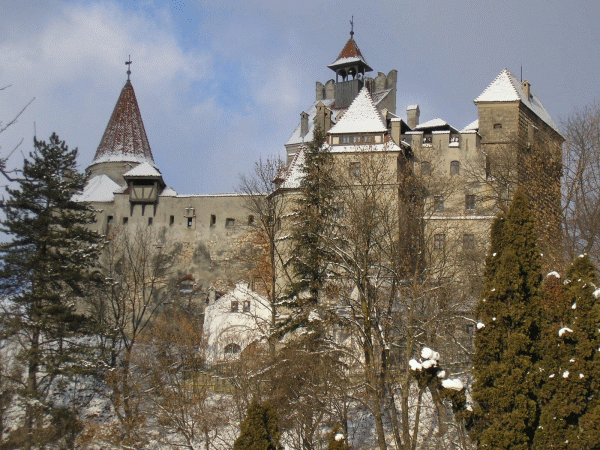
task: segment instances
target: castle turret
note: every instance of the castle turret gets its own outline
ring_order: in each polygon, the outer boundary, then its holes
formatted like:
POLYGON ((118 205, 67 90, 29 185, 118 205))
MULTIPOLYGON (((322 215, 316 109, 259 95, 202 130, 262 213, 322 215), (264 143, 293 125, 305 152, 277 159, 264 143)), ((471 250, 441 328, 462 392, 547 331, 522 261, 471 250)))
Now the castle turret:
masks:
POLYGON ((129 78, 121 92, 106 128, 91 165, 87 169, 87 174, 91 177, 98 175, 106 175, 121 186, 126 184, 123 174, 140 164, 147 163, 156 168, 133 87, 129 78))

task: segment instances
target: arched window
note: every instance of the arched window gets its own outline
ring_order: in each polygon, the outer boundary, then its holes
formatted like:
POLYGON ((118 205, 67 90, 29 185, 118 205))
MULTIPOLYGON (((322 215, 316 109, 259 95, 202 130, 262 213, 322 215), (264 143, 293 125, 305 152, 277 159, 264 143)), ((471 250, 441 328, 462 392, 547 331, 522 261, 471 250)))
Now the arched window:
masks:
POLYGON ((224 353, 227 355, 231 355, 240 353, 241 349, 240 345, 239 345, 235 343, 231 343, 227 345, 226 345, 224 349, 224 353))
POLYGON ((460 172, 460 162, 458 161, 452 161, 450 165, 450 174, 453 175, 458 175, 460 172))

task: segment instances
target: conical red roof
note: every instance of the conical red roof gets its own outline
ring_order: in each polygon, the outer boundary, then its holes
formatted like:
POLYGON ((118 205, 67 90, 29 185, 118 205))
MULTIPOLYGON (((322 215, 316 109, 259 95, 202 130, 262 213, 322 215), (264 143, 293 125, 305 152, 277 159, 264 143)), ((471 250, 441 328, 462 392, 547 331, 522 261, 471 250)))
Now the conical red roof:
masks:
POLYGON ((346 44, 339 55, 334 63, 327 66, 333 69, 334 71, 336 67, 341 67, 350 63, 355 63, 359 61, 366 67, 366 71, 370 71, 372 70, 368 65, 365 59, 357 45, 352 36, 346 44))
POLYGON ((97 150, 92 164, 104 162, 148 162, 154 166, 154 161, 132 84, 128 79, 121 92, 97 150))

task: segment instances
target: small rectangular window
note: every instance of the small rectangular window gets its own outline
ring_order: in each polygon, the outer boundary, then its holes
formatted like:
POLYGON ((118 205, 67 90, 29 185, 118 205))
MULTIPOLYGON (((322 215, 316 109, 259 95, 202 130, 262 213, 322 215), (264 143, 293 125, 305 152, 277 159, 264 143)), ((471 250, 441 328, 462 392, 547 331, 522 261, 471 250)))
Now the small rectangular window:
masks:
POLYGON ((174 215, 171 215, 169 221, 169 225, 172 226, 174 225, 174 215))
POLYGON ((210 226, 213 227, 216 225, 216 215, 211 215, 210 218, 210 226))
POLYGON ((123 225, 127 225, 128 223, 128 217, 123 217, 122 219, 122 223, 123 225))
POLYGON ((148 220, 148 226, 151 226, 153 223, 153 217, 149 217, 148 220))
POLYGON ((445 235, 443 234, 437 234, 435 235, 434 236, 434 249, 438 250, 442 250, 444 249, 445 239, 445 235))
POLYGON ((444 211, 444 197, 440 195, 436 195, 435 197, 434 195, 434 210, 437 211, 444 211))
POLYGON ((193 226, 193 217, 188 217, 187 220, 187 226, 188 228, 192 228, 193 226))
POLYGON ((238 301, 236 300, 232 300, 231 303, 231 312, 238 312, 238 301))
POLYGON ((250 302, 249 300, 245 300, 244 302, 243 300, 243 312, 250 312, 250 302))
POLYGON ((226 218, 225 224, 226 228, 229 228, 234 227, 235 223, 235 219, 231 218, 226 218))
POLYGON ((252 225, 254 222, 254 217, 253 215, 249 215, 248 218, 248 225, 252 225))
POLYGON ((141 207, 141 215, 144 216, 145 214, 145 209, 146 205, 144 204, 142 204, 141 207))
POLYGON ((463 249, 474 249, 475 247, 475 238, 473 234, 464 234, 463 237, 463 249))
POLYGON ((470 194, 466 194, 468 195, 465 195, 465 209, 468 211, 473 211, 475 208, 476 199, 475 195, 470 194))

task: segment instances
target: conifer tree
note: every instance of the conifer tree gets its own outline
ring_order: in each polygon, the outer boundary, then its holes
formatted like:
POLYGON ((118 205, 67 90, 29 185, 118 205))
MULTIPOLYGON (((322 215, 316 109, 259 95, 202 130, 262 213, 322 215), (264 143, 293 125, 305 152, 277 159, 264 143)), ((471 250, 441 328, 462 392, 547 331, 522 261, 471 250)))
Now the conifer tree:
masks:
POLYGON ((233 450, 279 450, 282 448, 279 441, 281 434, 279 430, 277 417, 274 409, 269 403, 261 404, 254 398, 247 410, 247 415, 241 425, 241 433, 234 443, 233 450))
POLYGON ((522 190, 517 190, 506 216, 497 218, 493 224, 491 248, 487 259, 486 282, 482 297, 477 306, 476 313, 481 325, 475 340, 473 399, 476 403, 473 415, 473 425, 470 431, 472 439, 482 448, 507 449, 526 449, 531 448, 539 417, 537 402, 539 349, 541 320, 540 287, 542 278, 540 256, 536 243, 535 226, 525 194, 522 190))
POLYGON ((334 180, 332 172, 332 157, 328 147, 325 143, 326 135, 322 129, 315 127, 313 140, 305 150, 304 176, 301 183, 301 194, 297 202, 297 219, 293 233, 295 243, 293 264, 294 268, 294 274, 299 281, 294 289, 297 293, 307 291, 311 303, 318 303, 319 293, 327 274, 327 262, 330 258, 325 239, 330 231, 333 210, 334 180))
POLYGON ((554 313, 561 320, 549 324, 546 328, 543 366, 544 370, 544 384, 541 395, 542 408, 539 428, 535 436, 535 448, 540 449, 585 449, 600 448, 600 334, 598 330, 600 323, 600 305, 596 297, 600 295, 596 270, 587 255, 581 255, 572 264, 567 273, 562 295, 554 313))
POLYGON ((19 341, 22 348, 20 357, 25 368, 24 379, 19 394, 25 405, 25 418, 18 434, 21 440, 20 446, 26 449, 42 447, 52 434, 48 428, 48 414, 55 410, 49 391, 58 388, 69 376, 82 371, 85 346, 78 338, 87 328, 88 320, 75 313, 75 302, 87 294, 93 268, 98 256, 98 236, 87 227, 94 219, 94 214, 89 205, 75 201, 74 196, 82 190, 85 180, 76 170, 77 150, 69 150, 67 145, 53 133, 48 143, 34 139, 34 149, 25 160, 16 188, 7 188, 8 198, 2 205, 5 218, 0 229, 13 240, 0 246, 0 287, 4 296, 10 299, 9 307, 2 312, 5 325, 19 341))

